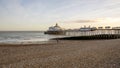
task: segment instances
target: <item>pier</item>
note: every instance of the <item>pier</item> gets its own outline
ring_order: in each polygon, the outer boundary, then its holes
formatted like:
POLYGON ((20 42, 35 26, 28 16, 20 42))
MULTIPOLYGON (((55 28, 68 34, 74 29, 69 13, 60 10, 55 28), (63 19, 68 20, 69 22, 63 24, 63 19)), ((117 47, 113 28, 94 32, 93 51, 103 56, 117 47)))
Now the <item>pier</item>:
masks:
POLYGON ((68 36, 85 36, 98 35, 104 35, 102 34, 107 35, 120 35, 120 29, 98 29, 94 31, 80 31, 76 30, 76 31, 73 30, 69 31, 64 31, 66 32, 65 35, 68 36))
POLYGON ((71 30, 67 31, 65 31, 65 33, 66 37, 62 38, 58 38, 60 39, 63 40, 61 39, 66 40, 91 40, 102 39, 100 40, 105 39, 116 39, 120 38, 120 29, 98 29, 94 31, 81 31, 83 32, 76 30, 77 31, 73 30, 69 31, 71 30))

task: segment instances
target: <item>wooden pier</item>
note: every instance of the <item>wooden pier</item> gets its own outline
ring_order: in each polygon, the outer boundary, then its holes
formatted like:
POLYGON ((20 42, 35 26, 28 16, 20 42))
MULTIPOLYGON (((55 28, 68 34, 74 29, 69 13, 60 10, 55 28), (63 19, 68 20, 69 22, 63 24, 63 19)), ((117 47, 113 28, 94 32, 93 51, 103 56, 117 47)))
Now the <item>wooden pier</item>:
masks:
POLYGON ((83 32, 79 31, 73 31, 75 30, 70 31, 66 31, 65 33, 66 37, 62 38, 58 38, 60 39, 67 40, 91 40, 102 39, 100 40, 105 39, 115 39, 120 38, 120 29, 98 29, 94 31, 81 31, 83 32))
POLYGON ((98 29, 94 31, 81 31, 83 32, 79 31, 73 31, 75 30, 70 31, 66 31, 65 35, 68 36, 86 36, 99 35, 104 35, 102 34, 107 35, 119 35, 120 33, 120 29, 98 29))

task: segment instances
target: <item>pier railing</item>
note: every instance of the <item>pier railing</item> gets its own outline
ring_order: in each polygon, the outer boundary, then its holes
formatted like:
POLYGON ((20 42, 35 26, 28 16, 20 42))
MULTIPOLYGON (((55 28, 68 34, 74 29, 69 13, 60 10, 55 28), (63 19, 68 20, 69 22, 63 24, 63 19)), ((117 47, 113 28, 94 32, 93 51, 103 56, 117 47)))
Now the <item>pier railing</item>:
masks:
POLYGON ((104 35, 102 34, 107 35, 120 35, 120 29, 98 29, 94 31, 82 31, 76 30, 66 31, 65 35, 68 36, 86 36, 99 35, 104 35))

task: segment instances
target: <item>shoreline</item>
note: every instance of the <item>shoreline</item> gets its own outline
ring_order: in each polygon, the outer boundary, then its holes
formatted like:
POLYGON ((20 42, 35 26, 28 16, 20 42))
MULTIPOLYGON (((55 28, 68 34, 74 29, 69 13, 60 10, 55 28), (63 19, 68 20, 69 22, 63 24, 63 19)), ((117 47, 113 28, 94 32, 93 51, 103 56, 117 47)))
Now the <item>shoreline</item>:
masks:
POLYGON ((17 46, 19 47, 24 46, 38 46, 51 45, 56 45, 62 43, 60 42, 64 43, 64 41, 72 41, 70 42, 74 41, 72 42, 77 41, 81 41, 79 42, 84 41, 89 41, 87 42, 92 41, 107 41, 116 40, 120 40, 119 38, 111 39, 77 39, 80 37, 76 38, 78 37, 65 37, 61 38, 54 38, 47 41, 42 41, 38 43, 0 43, 0 47, 7 47, 7 46, 11 47, 14 46, 12 47, 17 46))
POLYGON ((56 40, 50 40, 48 41, 43 41, 39 43, 0 43, 0 47, 3 46, 3 47, 6 46, 19 46, 17 47, 22 46, 32 46, 45 45, 52 45, 54 43, 52 42, 56 40))

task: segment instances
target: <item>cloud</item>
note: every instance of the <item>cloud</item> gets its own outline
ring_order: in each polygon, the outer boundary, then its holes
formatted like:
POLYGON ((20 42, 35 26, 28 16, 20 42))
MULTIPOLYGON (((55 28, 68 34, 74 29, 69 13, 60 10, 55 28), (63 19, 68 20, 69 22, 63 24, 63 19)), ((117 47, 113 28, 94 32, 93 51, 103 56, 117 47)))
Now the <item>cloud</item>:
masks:
POLYGON ((77 20, 72 22, 79 23, 90 23, 99 22, 96 20, 77 20))
POLYGON ((108 22, 106 23, 115 22, 120 22, 120 17, 109 17, 111 18, 108 17, 106 18, 101 18, 89 19, 83 19, 71 21, 68 22, 75 23, 97 23, 106 22, 104 23, 108 22))
POLYGON ((84 19, 82 20, 83 19, 79 20, 70 21, 68 22, 75 23, 92 23, 99 22, 101 21, 96 19, 94 20, 90 20, 84 19))

